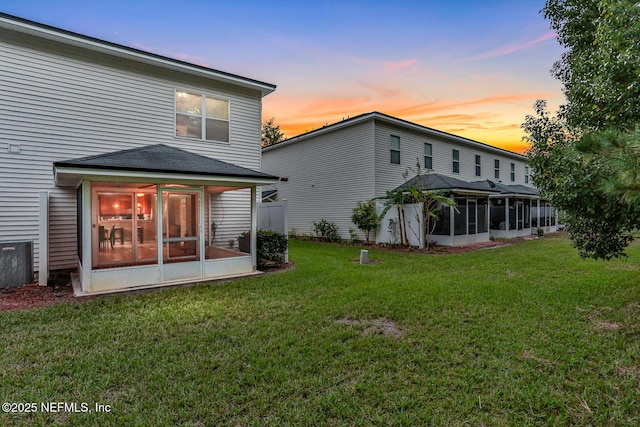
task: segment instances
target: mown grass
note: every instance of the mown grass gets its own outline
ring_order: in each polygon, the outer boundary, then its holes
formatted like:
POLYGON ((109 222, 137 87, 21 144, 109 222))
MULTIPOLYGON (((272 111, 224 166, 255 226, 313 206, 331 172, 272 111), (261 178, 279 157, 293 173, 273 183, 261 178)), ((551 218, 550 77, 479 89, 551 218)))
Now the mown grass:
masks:
POLYGON ((371 251, 370 257, 381 262, 363 266, 351 261, 358 257, 358 248, 297 241, 290 242, 295 270, 231 282, 109 297, 29 311, 0 313, 2 344, 0 348, 0 402, 85 402, 111 405, 111 413, 72 413, 0 414, 1 425, 200 425, 483 425, 492 426, 563 425, 639 425, 640 373, 640 246, 632 246, 627 260, 604 262, 581 260, 562 235, 521 244, 455 255, 428 255, 371 251))

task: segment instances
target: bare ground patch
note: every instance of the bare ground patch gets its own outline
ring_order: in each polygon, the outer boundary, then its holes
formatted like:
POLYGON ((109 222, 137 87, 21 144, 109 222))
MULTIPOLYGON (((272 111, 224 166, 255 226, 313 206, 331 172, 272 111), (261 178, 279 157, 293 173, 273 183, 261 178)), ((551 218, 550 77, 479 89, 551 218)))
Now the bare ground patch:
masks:
POLYGON ((591 323, 596 332, 604 333, 609 332, 616 332, 621 329, 624 325, 615 321, 605 320, 602 319, 603 314, 608 312, 612 312, 615 310, 610 307, 603 307, 597 308, 593 307, 585 308, 578 307, 577 310, 581 312, 587 312, 587 318, 591 323))
POLYGON ((389 319, 382 317, 383 318, 366 319, 368 320, 358 319, 351 319, 345 318, 337 319, 336 323, 340 324, 361 326, 364 327, 361 333, 362 336, 371 335, 382 335, 397 338, 402 335, 402 330, 396 323, 389 319))

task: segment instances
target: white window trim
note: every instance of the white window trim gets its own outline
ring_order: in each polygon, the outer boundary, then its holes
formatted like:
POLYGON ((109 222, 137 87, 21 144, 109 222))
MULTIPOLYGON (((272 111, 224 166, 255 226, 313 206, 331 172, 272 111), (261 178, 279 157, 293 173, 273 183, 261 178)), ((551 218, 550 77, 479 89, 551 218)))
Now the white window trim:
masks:
POLYGON ((174 138, 191 141, 200 141, 209 143, 224 144, 231 145, 231 99, 227 97, 200 90, 196 90, 179 87, 175 87, 173 93, 173 103, 174 109, 173 120, 174 128, 173 132, 174 138), (201 130, 201 136, 200 138, 177 135, 177 114, 189 115, 178 111, 176 100, 177 92, 184 92, 195 95, 201 95, 201 113, 200 118, 202 119, 201 130), (229 122, 229 128, 228 141, 210 140, 206 138, 206 101, 207 97, 227 102, 227 119, 212 118, 216 120, 225 121, 229 122))
POLYGON ((434 144, 425 142, 423 146, 423 161, 425 169, 429 170, 433 170, 433 145, 434 144), (431 161, 431 167, 427 168, 426 163, 426 158, 429 158, 431 161), (426 154, 426 150, 427 144, 430 148, 430 150, 431 154, 429 155, 426 154))
POLYGON ((394 165, 401 165, 401 148, 402 146, 401 137, 397 135, 389 135, 389 164, 394 165), (397 150, 399 159, 398 163, 394 163, 391 159, 392 157, 391 153, 395 151, 397 150), (398 142, 398 149, 394 149, 392 146, 392 142, 393 138, 397 138, 398 142))
POLYGON ((452 149, 452 173, 457 174, 461 173, 460 172, 460 150, 458 149, 452 149), (456 160, 454 155, 457 151, 458 155, 458 160, 456 160), (458 171, 454 171, 455 167, 453 166, 456 165, 457 163, 457 167, 458 171))

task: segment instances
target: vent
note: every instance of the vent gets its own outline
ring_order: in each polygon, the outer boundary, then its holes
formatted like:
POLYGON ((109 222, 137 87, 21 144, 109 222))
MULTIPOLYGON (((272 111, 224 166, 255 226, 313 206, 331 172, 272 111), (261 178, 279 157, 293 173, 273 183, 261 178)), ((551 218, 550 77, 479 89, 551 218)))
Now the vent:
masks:
POLYGON ((33 245, 32 241, 15 241, 13 242, 0 242, 0 288, 18 287, 33 281, 33 245))

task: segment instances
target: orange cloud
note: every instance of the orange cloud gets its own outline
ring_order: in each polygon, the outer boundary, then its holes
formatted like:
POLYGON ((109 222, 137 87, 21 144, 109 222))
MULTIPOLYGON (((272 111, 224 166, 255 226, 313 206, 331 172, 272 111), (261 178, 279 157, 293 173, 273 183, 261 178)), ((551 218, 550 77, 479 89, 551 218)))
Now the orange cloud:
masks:
POLYGON ((290 96, 274 94, 265 99, 263 110, 265 118, 275 117, 276 122, 288 138, 368 112, 377 111, 429 127, 517 152, 522 154, 527 148, 527 144, 522 142, 523 133, 520 126, 526 114, 530 113, 530 107, 536 99, 547 98, 555 94, 549 93, 519 93, 507 95, 463 99, 447 102, 439 100, 415 103, 415 96, 400 89, 388 89, 383 85, 370 84, 358 82, 359 85, 371 88, 366 92, 372 96, 357 96, 357 89, 352 96, 343 96, 335 97, 327 96, 313 97, 302 95, 290 96))

